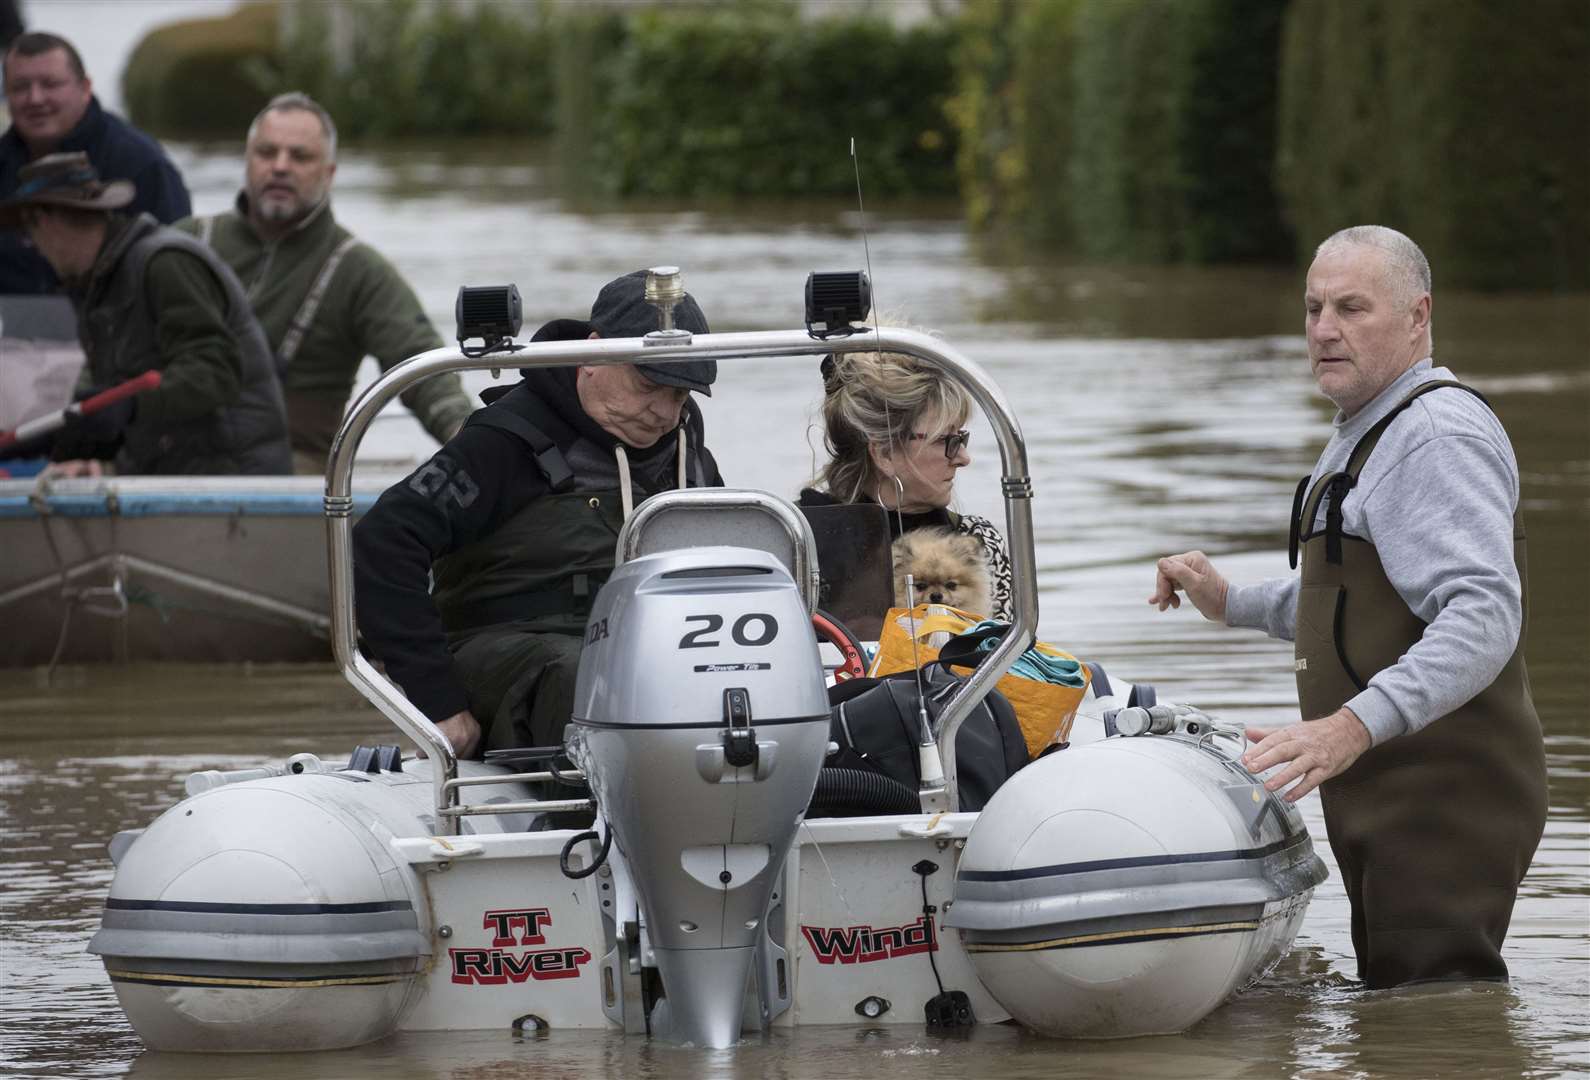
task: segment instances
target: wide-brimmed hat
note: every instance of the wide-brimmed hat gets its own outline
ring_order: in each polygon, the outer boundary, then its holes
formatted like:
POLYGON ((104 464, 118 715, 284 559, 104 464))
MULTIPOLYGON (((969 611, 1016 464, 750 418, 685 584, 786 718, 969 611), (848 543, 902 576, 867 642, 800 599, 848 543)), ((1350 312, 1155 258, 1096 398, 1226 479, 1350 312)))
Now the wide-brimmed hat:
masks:
MULTIPOLYGON (((588 320, 555 319, 536 332, 535 340, 584 338, 593 332, 604 338, 640 337, 659 329, 659 310, 645 300, 646 269, 629 273, 604 285, 594 303, 588 320)), ((663 364, 635 363, 634 367, 656 383, 684 388, 709 396, 717 374, 717 363, 711 359, 663 364)), ((711 333, 704 314, 693 296, 688 293, 673 308, 674 327, 694 333, 711 333)))
POLYGON ((103 182, 85 152, 49 154, 25 165, 19 170, 17 188, 0 202, 0 228, 15 228, 20 224, 21 210, 29 206, 58 206, 89 210, 112 210, 127 206, 135 196, 135 185, 125 180, 103 182))

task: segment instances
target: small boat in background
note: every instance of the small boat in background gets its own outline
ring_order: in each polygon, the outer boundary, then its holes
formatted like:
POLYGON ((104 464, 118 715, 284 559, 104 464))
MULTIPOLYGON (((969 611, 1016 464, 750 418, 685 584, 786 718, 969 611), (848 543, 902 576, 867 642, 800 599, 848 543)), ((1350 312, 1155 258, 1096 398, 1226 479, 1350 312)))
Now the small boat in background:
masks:
MULTIPOLYGON (((0 620, 12 630, 0 636, 0 667, 127 661, 226 662, 330 661, 324 481, 318 477, 189 476, 0 481, 0 620)), ((362 514, 397 474, 363 477, 354 491, 354 514, 362 514)))

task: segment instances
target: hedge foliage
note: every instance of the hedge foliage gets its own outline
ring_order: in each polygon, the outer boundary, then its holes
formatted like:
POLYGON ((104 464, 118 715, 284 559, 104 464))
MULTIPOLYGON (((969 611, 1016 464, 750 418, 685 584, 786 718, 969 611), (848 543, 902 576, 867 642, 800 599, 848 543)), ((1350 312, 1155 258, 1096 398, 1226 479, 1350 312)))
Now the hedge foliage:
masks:
POLYGON ((277 42, 278 5, 267 2, 247 4, 224 18, 183 21, 155 29, 140 42, 129 59, 121 84, 126 107, 136 123, 165 134, 181 136, 240 135, 265 99, 280 86, 282 77, 277 42))
MULTIPOLYGON (((953 82, 954 23, 945 20, 900 30, 884 20, 848 14, 809 21, 787 0, 619 7, 490 2, 428 3, 418 0, 294 0, 286 5, 280 44, 272 48, 267 34, 249 38, 253 52, 270 61, 238 96, 248 107, 211 115, 207 99, 171 85, 169 68, 134 60, 128 79, 156 92, 130 100, 135 121, 166 133, 232 135, 272 92, 303 89, 331 110, 344 137, 408 135, 563 134, 562 160, 586 188, 617 195, 827 195, 852 193, 856 187, 848 140, 854 134, 866 191, 876 195, 954 193, 954 131, 943 110, 953 82), (174 127, 166 101, 191 104, 192 120, 174 127)), ((227 21, 205 20, 187 24, 181 51, 187 63, 228 64, 205 38, 227 21)), ((170 37, 161 31, 145 42, 150 49, 170 37)))
POLYGON ((961 54, 959 91, 950 111, 961 127, 960 179, 970 218, 1097 257, 1208 262, 1282 257, 1290 251, 1270 179, 1281 6, 1274 0, 1020 0, 972 6, 961 54))
POLYGON ((556 114, 549 56, 554 44, 540 9, 531 5, 420 3, 415 0, 354 0, 337 6, 298 0, 291 10, 283 43, 285 82, 319 100, 336 118, 340 131, 348 136, 447 135, 488 133, 543 134, 552 130, 556 114), (345 33, 351 49, 346 57, 333 58, 332 43, 345 33))
POLYGON ((632 14, 607 71, 598 63, 585 68, 597 82, 588 93, 595 107, 590 124, 594 178, 612 193, 654 195, 828 195, 853 193, 857 182, 848 146, 853 136, 867 194, 954 193, 954 141, 943 107, 952 81, 952 26, 942 22, 897 31, 883 20, 848 16, 804 21, 790 4, 749 3, 702 7, 668 5, 647 8, 632 14))
POLYGON ((1590 287, 1590 77, 1590 11, 1583 0, 1537 0, 1514 6, 1487 0, 972 0, 950 16, 903 29, 840 6, 838 16, 805 20, 789 0, 580 5, 544 1, 287 0, 251 4, 222 19, 188 21, 153 31, 131 57, 123 86, 133 120, 162 134, 235 136, 270 93, 303 88, 331 108, 345 136, 560 133, 560 157, 579 191, 612 195, 852 195, 854 135, 868 197, 959 192, 973 227, 1089 257, 1198 262, 1304 259, 1321 237, 1346 224, 1377 222, 1404 229, 1427 249, 1443 283, 1520 287, 1590 287))
POLYGON ((956 54, 957 90, 946 107, 960 133, 956 168, 967 217, 975 228, 997 227, 1002 223, 1018 223, 1029 239, 1063 247, 1073 240, 1069 176, 1072 148, 1073 25, 1076 0, 1034 3, 1029 0, 988 0, 966 8, 956 54))
POLYGON ((1298 237, 1298 256, 1307 258, 1318 241, 1342 226, 1371 222, 1398 228, 1417 240, 1430 258, 1438 283, 1500 288, 1590 287, 1590 144, 1585 125, 1590 108, 1590 17, 1582 0, 1536 0, 1519 6, 1457 0, 1295 0, 1286 20, 1277 177, 1298 237))

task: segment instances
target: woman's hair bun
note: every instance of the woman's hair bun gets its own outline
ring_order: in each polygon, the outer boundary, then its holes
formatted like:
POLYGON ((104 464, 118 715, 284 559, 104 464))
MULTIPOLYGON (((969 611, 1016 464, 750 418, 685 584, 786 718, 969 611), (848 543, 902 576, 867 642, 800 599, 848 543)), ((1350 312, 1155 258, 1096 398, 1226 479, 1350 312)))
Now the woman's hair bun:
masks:
POLYGON ((825 396, 830 396, 838 392, 844 383, 839 373, 837 359, 835 353, 825 354, 821 362, 820 367, 825 396))

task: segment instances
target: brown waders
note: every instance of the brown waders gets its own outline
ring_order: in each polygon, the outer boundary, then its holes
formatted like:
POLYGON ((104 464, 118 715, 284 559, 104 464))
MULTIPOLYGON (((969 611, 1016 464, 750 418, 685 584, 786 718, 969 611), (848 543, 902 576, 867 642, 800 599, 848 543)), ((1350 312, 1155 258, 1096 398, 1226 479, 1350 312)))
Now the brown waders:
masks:
MULTIPOLYGON (((1352 937, 1361 978, 1370 989, 1441 978, 1505 978, 1508 972, 1500 953, 1518 889, 1544 829, 1546 793, 1542 730, 1531 699, 1522 627, 1516 649, 1495 681, 1464 705, 1414 733, 1397 737, 1367 751, 1346 771, 1323 784, 1321 793, 1327 830, 1350 902, 1352 937)), ((1292 565, 1301 549, 1302 573, 1295 634, 1297 683, 1302 716, 1308 721, 1329 716, 1365 688, 1371 676, 1393 665, 1420 639, 1427 624, 1414 615, 1390 583, 1371 542, 1342 533, 1341 504, 1385 429, 1416 397, 1441 387, 1468 388, 1451 381, 1434 381, 1417 387, 1355 445, 1343 472, 1323 476, 1305 496, 1306 477, 1294 502, 1292 565), (1326 528, 1316 532, 1313 527, 1322 500, 1326 506, 1326 528)), ((1521 516, 1515 514, 1515 561, 1527 597, 1526 548, 1521 516)))

